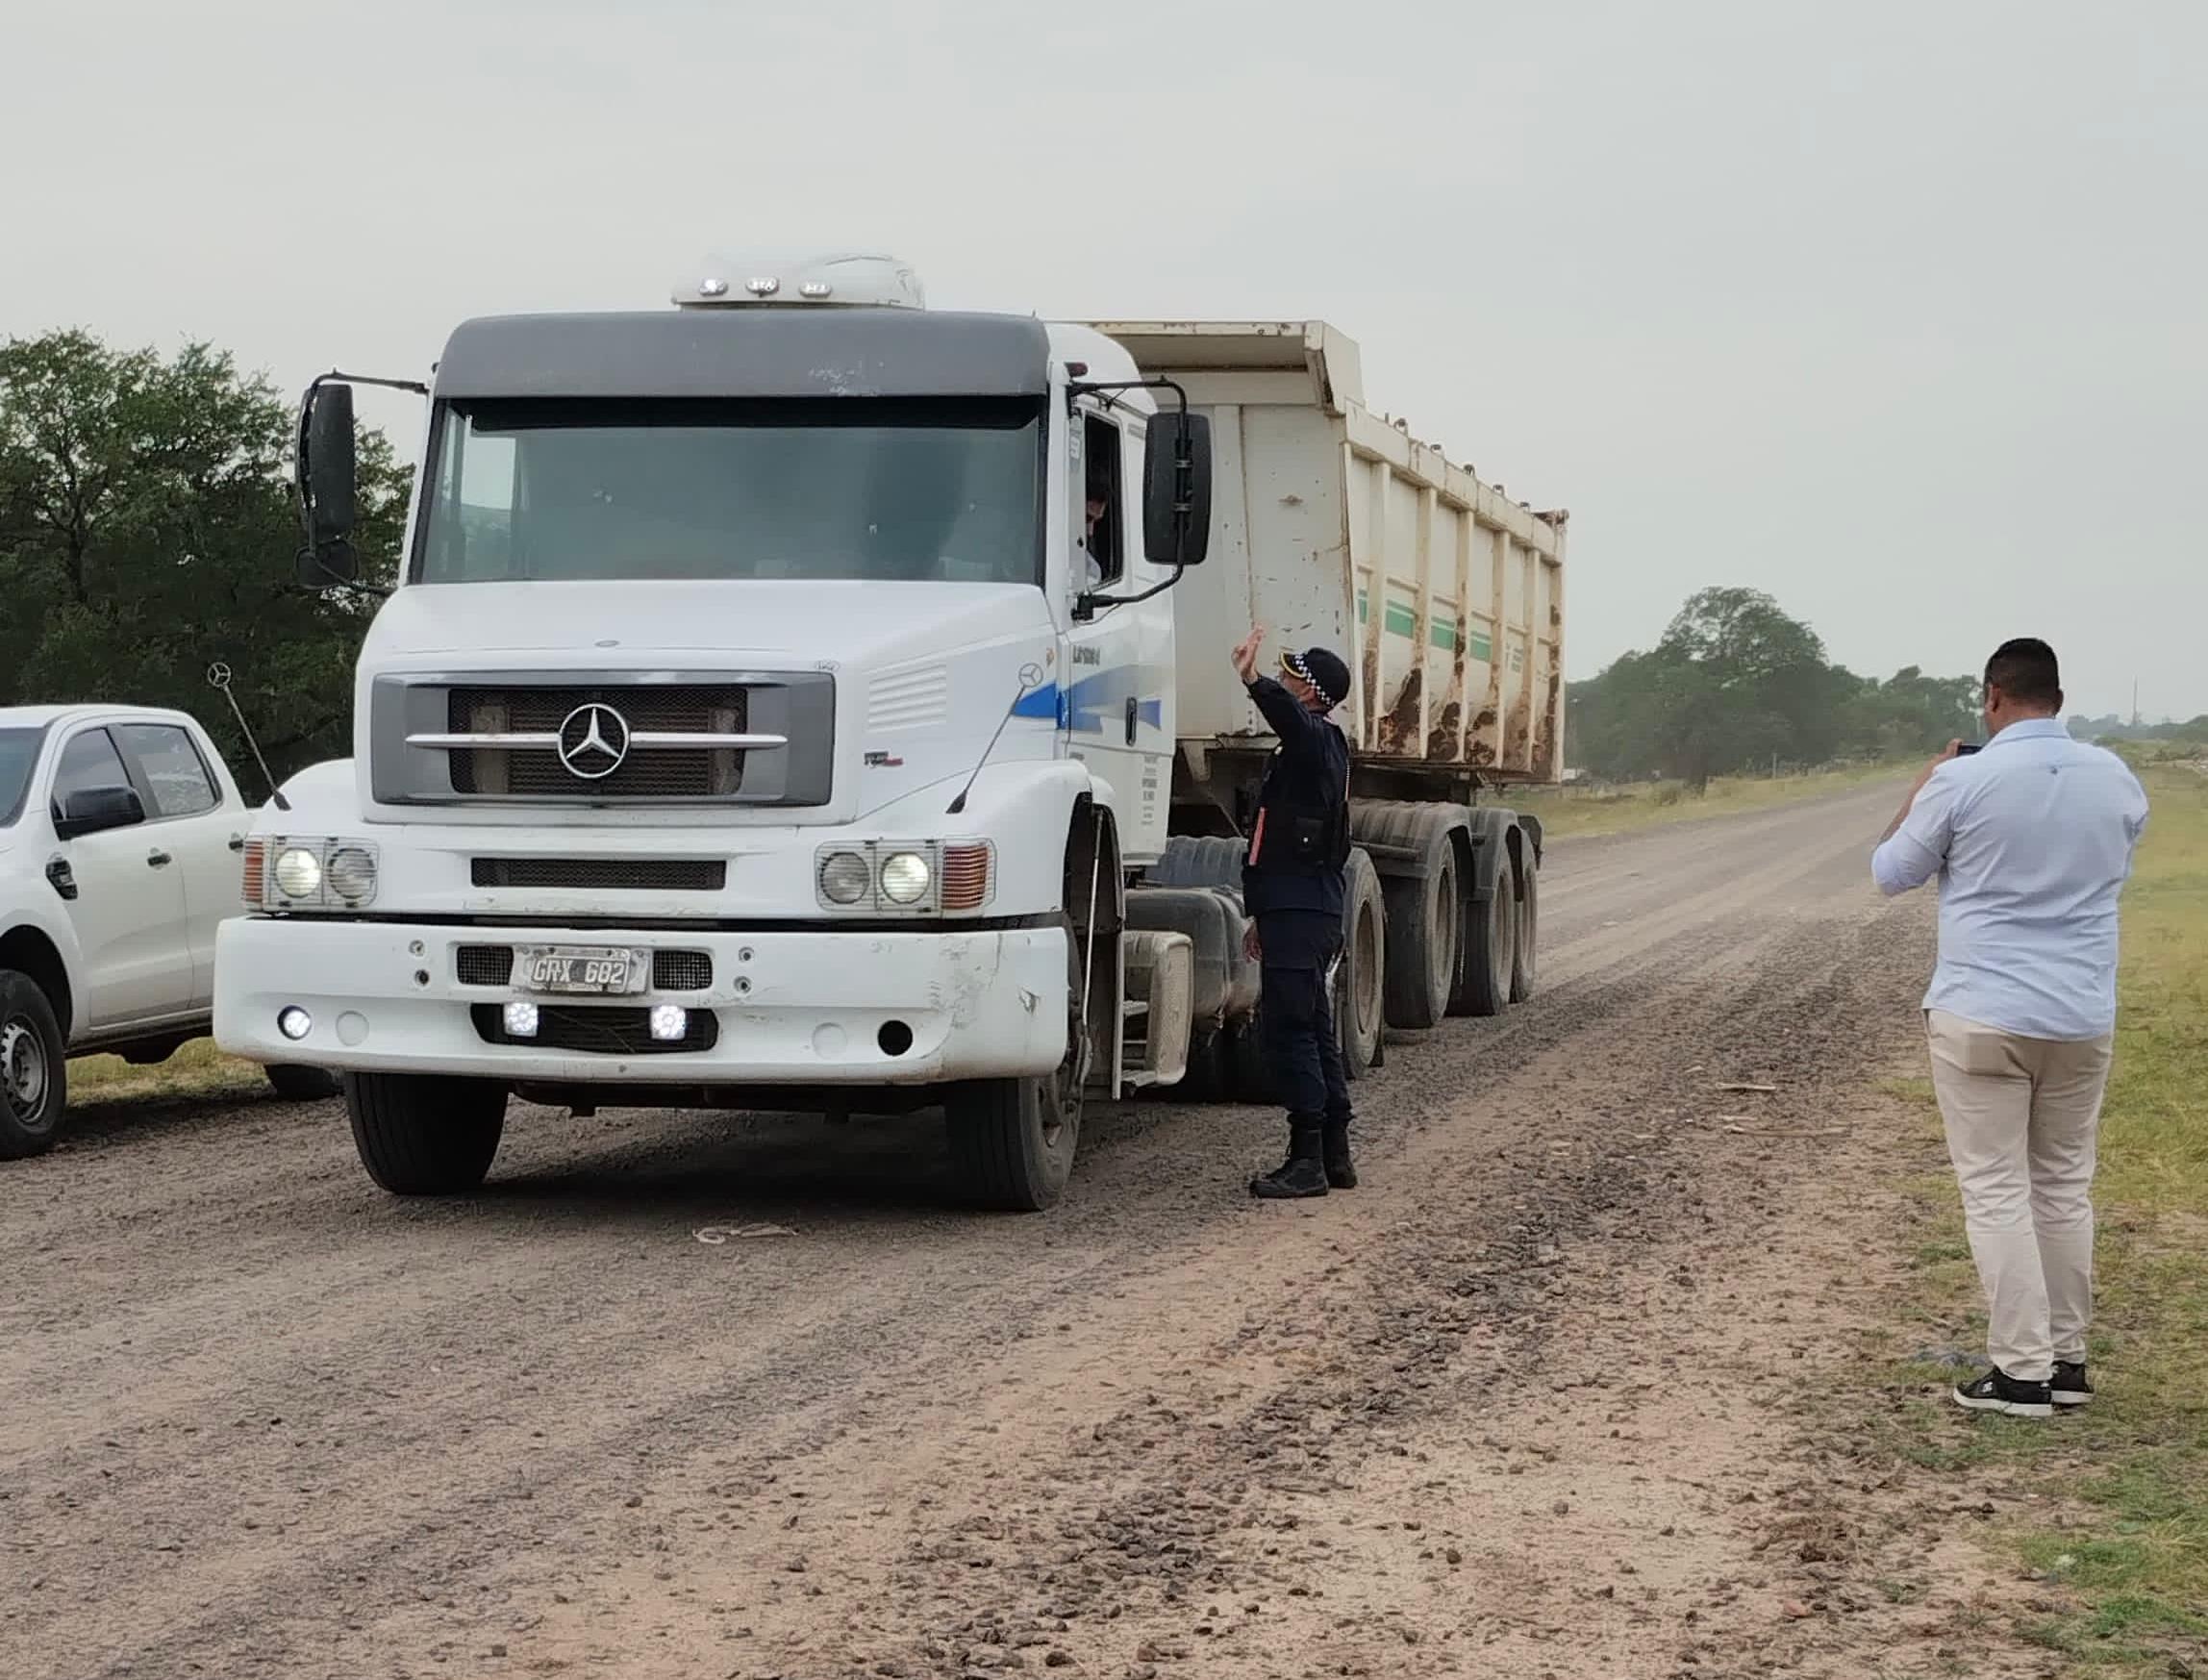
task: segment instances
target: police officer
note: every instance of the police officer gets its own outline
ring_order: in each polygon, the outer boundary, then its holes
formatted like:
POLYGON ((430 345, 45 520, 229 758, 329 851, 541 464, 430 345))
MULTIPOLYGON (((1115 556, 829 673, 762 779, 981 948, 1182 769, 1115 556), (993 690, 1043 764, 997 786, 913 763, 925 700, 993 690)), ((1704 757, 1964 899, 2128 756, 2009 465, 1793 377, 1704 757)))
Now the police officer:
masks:
POLYGON ((1290 1148, 1282 1167, 1251 1180, 1252 1195, 1275 1199, 1317 1196, 1357 1185, 1347 1141, 1351 1115, 1342 1062, 1327 995, 1342 940, 1344 869, 1349 854, 1347 741, 1328 715, 1349 693, 1349 672, 1336 653, 1317 647, 1282 655, 1280 679, 1257 674, 1261 627, 1233 651, 1235 668, 1280 742, 1263 780, 1243 874, 1244 899, 1255 920, 1249 940, 1262 967, 1261 1017, 1268 1057, 1289 1110, 1290 1148))

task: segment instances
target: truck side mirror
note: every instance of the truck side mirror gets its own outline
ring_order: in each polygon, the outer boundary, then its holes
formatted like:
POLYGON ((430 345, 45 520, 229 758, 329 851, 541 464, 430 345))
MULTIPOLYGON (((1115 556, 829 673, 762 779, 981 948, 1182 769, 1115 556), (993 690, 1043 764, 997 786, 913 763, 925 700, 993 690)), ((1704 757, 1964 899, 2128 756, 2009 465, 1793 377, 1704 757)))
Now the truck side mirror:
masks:
POLYGON ((1193 565, 1206 559, 1211 522, 1212 486, 1212 453, 1209 416, 1177 410, 1154 414, 1147 425, 1142 505, 1144 554, 1150 562, 1166 564, 1193 565))
POLYGON ((358 557, 352 541, 357 501, 356 440, 352 389, 343 383, 323 383, 313 389, 302 423, 296 466, 305 545, 298 558, 299 582, 314 589, 351 583, 358 578, 358 557))
POLYGON ((78 789, 68 794, 54 824, 58 840, 65 840, 141 823, 145 815, 141 799, 133 787, 118 785, 78 789))

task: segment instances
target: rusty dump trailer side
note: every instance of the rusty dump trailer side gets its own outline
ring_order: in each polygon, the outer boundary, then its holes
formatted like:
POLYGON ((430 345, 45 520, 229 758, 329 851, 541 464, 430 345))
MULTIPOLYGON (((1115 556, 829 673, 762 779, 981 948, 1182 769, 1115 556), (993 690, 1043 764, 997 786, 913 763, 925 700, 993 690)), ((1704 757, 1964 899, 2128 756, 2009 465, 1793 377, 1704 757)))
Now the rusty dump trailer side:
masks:
POLYGON ((1221 653, 1254 620, 1269 627, 1268 651, 1318 642, 1337 647, 1349 663, 1357 688, 1343 711, 1366 790, 1408 798, 1468 798, 1474 784, 1555 783, 1563 771, 1564 513, 1534 513, 1365 405, 1357 345, 1321 322, 1099 322, 1147 374, 1178 381, 1193 408, 1212 415, 1215 456, 1214 526, 1209 561, 1176 589, 1178 736, 1193 765, 1260 743, 1265 732, 1221 653))

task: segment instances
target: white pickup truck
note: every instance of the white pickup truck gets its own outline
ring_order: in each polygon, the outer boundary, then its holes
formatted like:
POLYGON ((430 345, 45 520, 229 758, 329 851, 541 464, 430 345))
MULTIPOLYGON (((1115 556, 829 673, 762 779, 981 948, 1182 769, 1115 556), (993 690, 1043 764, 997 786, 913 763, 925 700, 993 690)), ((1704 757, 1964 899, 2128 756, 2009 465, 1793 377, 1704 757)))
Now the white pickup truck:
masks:
MULTIPOLYGON (((54 1142, 66 1108, 66 1057, 97 1051, 113 1052, 136 1064, 156 1064, 211 1028, 216 926, 238 910, 239 854, 252 814, 204 730, 186 714, 143 708, 87 705, 0 709, 0 1160, 35 1155, 54 1142)), ((278 1092, 302 1099, 335 1094, 333 1076, 316 1068, 286 1066, 268 1069, 278 1092)))

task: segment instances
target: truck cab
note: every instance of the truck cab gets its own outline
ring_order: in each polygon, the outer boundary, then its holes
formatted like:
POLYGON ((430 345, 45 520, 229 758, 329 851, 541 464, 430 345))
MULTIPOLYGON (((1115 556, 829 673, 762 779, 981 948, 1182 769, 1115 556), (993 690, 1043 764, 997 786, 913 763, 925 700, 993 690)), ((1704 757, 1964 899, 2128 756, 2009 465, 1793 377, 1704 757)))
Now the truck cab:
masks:
MULTIPOLYGON (((456 329, 438 364, 400 586, 378 615, 358 662, 354 761, 299 777, 244 848, 245 914, 222 930, 215 1017, 224 1047, 263 1061, 307 1058, 344 1069, 364 1165, 399 1192, 470 1189, 489 1165, 511 1091, 583 1109, 622 1100, 736 1107, 943 1104, 963 1173, 985 1203, 1040 1207, 1064 1186, 1086 1091, 1114 1094, 1154 1073, 1126 1060, 1122 883, 1165 849, 1174 741, 1172 582, 1205 554, 1209 459, 1203 418, 1161 408, 1127 354, 1091 329, 925 310, 908 270, 885 260, 848 259, 775 270, 709 263, 663 312, 481 319, 456 329)), ((319 383, 302 422, 302 481, 314 578, 350 576, 351 391, 319 383)), ((1161 932, 1138 951, 1170 981, 1189 967, 1185 942, 1161 932)))

